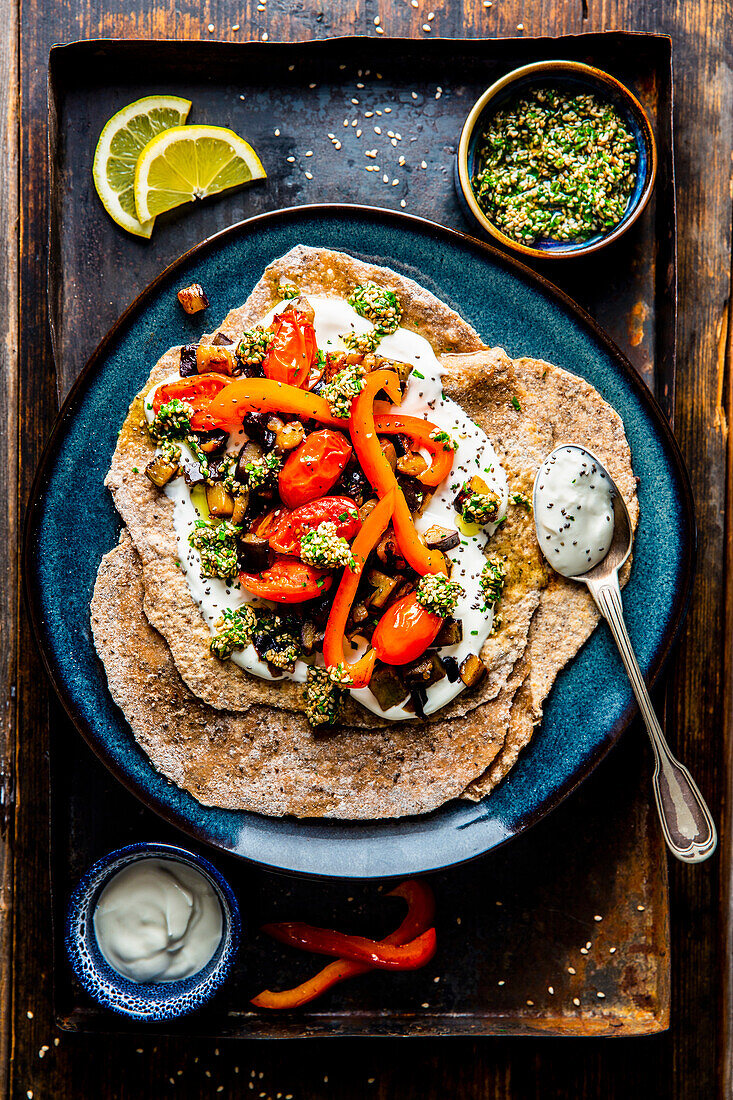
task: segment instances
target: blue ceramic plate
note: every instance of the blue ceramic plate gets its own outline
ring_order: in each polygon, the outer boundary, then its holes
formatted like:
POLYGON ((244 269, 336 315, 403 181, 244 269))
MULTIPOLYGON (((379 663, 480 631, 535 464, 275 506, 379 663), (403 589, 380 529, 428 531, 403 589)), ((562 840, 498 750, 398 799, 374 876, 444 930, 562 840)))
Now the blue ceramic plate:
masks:
POLYGON ((632 577, 624 596, 629 630, 645 675, 655 678, 683 621, 689 595, 694 549, 694 522, 690 487, 680 454, 664 416, 627 361, 596 325, 565 296, 514 260, 466 236, 410 216, 358 207, 314 206, 276 212, 235 225, 199 245, 167 269, 124 314, 86 366, 63 407, 39 469, 28 516, 25 552, 27 592, 31 616, 48 672, 74 724, 114 774, 150 807, 196 838, 266 866, 309 875, 361 878, 407 875, 455 864, 486 852, 533 825, 589 774, 618 738, 634 713, 631 692, 609 635, 603 625, 559 677, 546 704, 543 725, 504 783, 481 804, 454 802, 427 816, 391 821, 351 823, 269 818, 255 814, 206 808, 162 777, 139 749, 124 718, 112 700, 90 636, 89 606, 100 558, 117 543, 120 521, 103 482, 130 399, 143 385, 155 360, 170 346, 196 339, 203 321, 183 315, 174 292, 195 280, 205 286, 210 302, 208 328, 245 299, 268 263, 298 243, 341 249, 411 276, 452 306, 477 329, 488 344, 504 346, 510 355, 544 358, 587 378, 622 415, 638 476, 641 513, 632 577))

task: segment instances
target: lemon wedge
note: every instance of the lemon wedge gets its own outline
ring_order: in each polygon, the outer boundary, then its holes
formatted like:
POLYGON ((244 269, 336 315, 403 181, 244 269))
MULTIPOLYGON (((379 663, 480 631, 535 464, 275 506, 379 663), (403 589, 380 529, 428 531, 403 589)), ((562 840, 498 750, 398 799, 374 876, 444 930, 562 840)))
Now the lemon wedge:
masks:
POLYGON ((205 125, 176 126, 152 138, 141 152, 136 165, 134 191, 137 216, 143 223, 179 205, 209 196, 266 176, 266 172, 252 147, 234 132, 225 128, 205 125))
POLYGON ((153 137, 172 127, 178 127, 185 122, 192 104, 189 100, 174 95, 152 95, 133 102, 116 113, 105 125, 98 140, 93 162, 93 179, 98 194, 107 212, 119 226, 136 235, 149 238, 152 232, 153 219, 138 220, 134 196, 134 182, 135 168, 140 154, 153 137))

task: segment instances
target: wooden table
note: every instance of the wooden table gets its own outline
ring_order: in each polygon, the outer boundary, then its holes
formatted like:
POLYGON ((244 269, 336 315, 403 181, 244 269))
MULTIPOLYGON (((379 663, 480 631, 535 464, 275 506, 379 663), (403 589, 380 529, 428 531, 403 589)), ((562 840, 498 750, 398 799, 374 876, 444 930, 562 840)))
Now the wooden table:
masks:
POLYGON ((0 0, 2 31, 0 38, 0 269, 4 355, 0 404, 6 423, 0 437, 2 543, 9 548, 0 612, 0 659, 5 695, 0 743, 4 819, 0 842, 0 957, 4 962, 0 992, 0 1094, 16 1098, 208 1096, 383 1098, 653 1098, 731 1096, 731 1016, 730 839, 729 835, 733 587, 726 585, 726 567, 733 564, 733 539, 727 536, 726 494, 732 478, 727 432, 731 409, 731 149, 733 145, 732 0, 558 0, 542 4, 528 0, 450 0, 429 20, 430 0, 364 0, 360 3, 277 0, 211 0, 203 6, 183 0, 176 6, 148 0, 0 0), (258 1044, 54 1036, 47 861, 47 687, 20 605, 15 547, 31 477, 57 406, 47 326, 44 271, 47 211, 45 122, 47 53, 52 43, 82 38, 118 37, 298 40, 356 33, 374 34, 377 57, 380 36, 500 36, 558 34, 611 29, 651 30, 672 35, 675 53, 680 296, 675 429, 691 469, 700 535, 697 585, 686 634, 672 665, 666 715, 672 742, 698 779, 723 829, 720 856, 701 869, 672 866, 673 1006, 670 1032, 648 1040, 373 1042, 258 1044))

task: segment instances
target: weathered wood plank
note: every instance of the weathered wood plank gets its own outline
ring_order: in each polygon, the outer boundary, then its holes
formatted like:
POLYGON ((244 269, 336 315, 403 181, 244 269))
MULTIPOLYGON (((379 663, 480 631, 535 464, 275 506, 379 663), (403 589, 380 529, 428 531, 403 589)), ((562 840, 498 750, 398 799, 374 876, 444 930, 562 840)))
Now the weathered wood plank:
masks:
MULTIPOLYGON (((23 156, 21 406, 23 410, 24 452, 18 493, 22 501, 55 405, 38 250, 46 215, 44 180, 45 58, 51 42, 107 35, 196 38, 211 36, 302 39, 356 31, 375 33, 375 60, 379 49, 374 20, 378 14, 388 35, 513 35, 521 22, 525 33, 558 33, 615 28, 663 30, 673 34, 676 48, 681 306, 676 427, 693 474, 701 532, 699 583, 686 640, 675 663, 669 715, 679 753, 690 765, 715 810, 720 807, 726 754, 720 728, 725 681, 720 656, 726 635, 722 618, 725 466, 731 395, 723 388, 725 307, 730 290, 730 197, 728 192, 731 117, 730 0, 679 0, 661 7, 652 0, 589 0, 586 21, 580 0, 544 0, 527 6, 519 0, 471 0, 446 6, 427 24, 430 2, 420 0, 416 10, 404 0, 354 5, 270 0, 262 13, 254 1, 215 0, 204 11, 188 5, 152 6, 144 0, 72 0, 64 6, 20 0, 25 37, 22 48, 23 156)), ((14 943, 18 965, 13 1023, 15 1054, 10 1095, 156 1097, 167 1091, 200 1096, 244 1092, 254 1070, 255 1096, 291 1092, 299 1098, 449 1096, 468 1100, 528 1097, 698 1097, 714 1095, 717 1021, 716 980, 722 961, 715 943, 719 881, 715 866, 673 869, 675 946, 672 1032, 668 1035, 623 1049, 605 1044, 452 1042, 439 1048, 387 1043, 281 1048, 213 1044, 103 1039, 92 1044, 65 1036, 53 1047, 50 1006, 50 939, 43 914, 48 888, 46 861, 46 779, 42 762, 47 736, 44 681, 27 634, 22 632, 18 706, 18 808, 15 833, 16 905, 24 917, 14 943)))

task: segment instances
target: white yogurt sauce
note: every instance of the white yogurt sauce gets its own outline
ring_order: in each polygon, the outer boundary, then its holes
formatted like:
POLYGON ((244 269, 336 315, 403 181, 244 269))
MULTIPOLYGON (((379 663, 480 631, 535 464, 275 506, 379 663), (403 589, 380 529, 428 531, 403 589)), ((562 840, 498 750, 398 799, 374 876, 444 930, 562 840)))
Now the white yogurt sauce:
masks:
MULTIPOLYGON (((478 654, 493 628, 493 606, 486 606, 478 586, 486 560, 484 549, 497 524, 478 526, 461 522, 452 502, 466 479, 478 474, 501 498, 499 517, 505 516, 508 496, 507 478, 485 433, 456 402, 443 395, 440 366, 428 340, 401 327, 380 341, 378 354, 414 365, 402 404, 392 411, 423 417, 448 432, 458 444, 450 476, 435 491, 424 514, 416 519, 416 528, 423 533, 435 523, 450 530, 458 528, 461 544, 447 556, 453 563, 451 578, 462 585, 466 594, 459 600, 453 616, 462 623, 463 637, 461 643, 438 650, 440 656, 453 656, 459 665, 468 654, 478 654)), ((213 634, 224 607, 236 608, 246 603, 263 606, 278 607, 249 594, 236 583, 230 585, 218 579, 201 577, 199 553, 189 546, 188 537, 198 516, 188 487, 180 476, 165 486, 165 492, 174 502, 174 523, 178 538, 180 562, 191 592, 213 634)), ((319 349, 326 351, 348 350, 340 336, 352 330, 362 334, 374 328, 343 299, 308 295, 308 299, 315 312, 314 325, 319 349)), ((252 646, 234 652, 231 659, 245 671, 269 680, 291 679, 304 684, 308 665, 298 660, 292 673, 273 675, 252 646)), ((460 679, 451 684, 446 676, 426 689, 425 714, 433 713, 455 698, 466 687, 460 679)), ((369 688, 353 689, 350 694, 370 711, 393 720, 415 719, 415 714, 401 705, 384 711, 369 688)), ((198 466, 190 450, 182 444, 183 462, 190 472, 198 472, 198 466)), ((268 328, 274 316, 288 306, 281 302, 267 313, 259 323, 268 328)), ((146 398, 146 416, 151 422, 154 390, 146 398)), ((230 450, 238 450, 242 443, 230 438, 230 450)), ((353 661, 364 651, 364 647, 352 653, 353 661)), ((178 381, 178 374, 164 381, 178 381)))
POLYGON ((611 545, 614 529, 613 493, 608 475, 595 457, 579 445, 557 447, 542 463, 536 477, 534 491, 534 511, 538 540, 547 560, 563 576, 578 576, 588 571, 605 558, 611 545))
POLYGON ((199 972, 214 955, 222 937, 222 910, 216 893, 206 876, 181 861, 147 857, 136 860, 115 874, 102 891, 93 914, 94 932, 103 956, 114 970, 137 983, 162 983, 189 977, 199 972))

